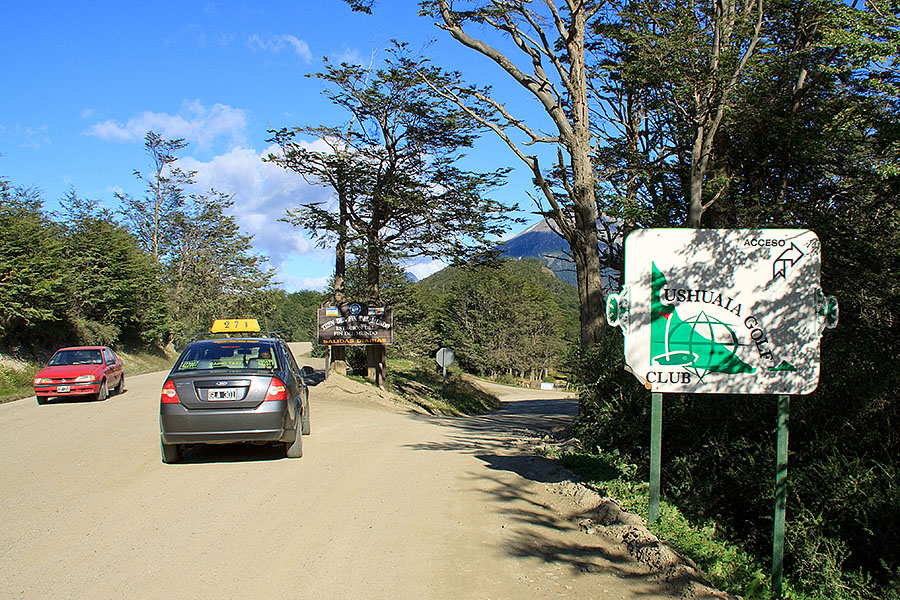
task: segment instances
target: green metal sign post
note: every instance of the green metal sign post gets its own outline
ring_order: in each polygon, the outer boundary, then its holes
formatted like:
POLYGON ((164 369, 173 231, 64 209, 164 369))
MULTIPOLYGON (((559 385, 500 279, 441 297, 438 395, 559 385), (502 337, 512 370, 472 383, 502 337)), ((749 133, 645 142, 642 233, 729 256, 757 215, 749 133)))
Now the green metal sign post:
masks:
POLYGON ((651 524, 658 519, 660 510, 661 451, 662 423, 662 402, 663 394, 658 392, 652 392, 651 397, 651 432, 650 455, 650 481, 648 511, 648 520, 651 524))
POLYGON ((772 584, 776 597, 781 597, 783 578, 783 564, 786 510, 789 419, 789 395, 778 395, 778 403, 777 447, 775 501, 774 540, 773 545, 772 584))

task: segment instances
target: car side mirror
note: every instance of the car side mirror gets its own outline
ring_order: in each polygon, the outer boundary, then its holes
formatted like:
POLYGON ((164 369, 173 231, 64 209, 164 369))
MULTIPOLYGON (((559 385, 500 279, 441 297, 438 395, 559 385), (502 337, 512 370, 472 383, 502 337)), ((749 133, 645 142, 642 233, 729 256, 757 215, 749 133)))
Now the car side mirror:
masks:
POLYGON ((310 376, 314 374, 314 370, 313 367, 307 365, 302 367, 302 374, 305 376, 310 376))

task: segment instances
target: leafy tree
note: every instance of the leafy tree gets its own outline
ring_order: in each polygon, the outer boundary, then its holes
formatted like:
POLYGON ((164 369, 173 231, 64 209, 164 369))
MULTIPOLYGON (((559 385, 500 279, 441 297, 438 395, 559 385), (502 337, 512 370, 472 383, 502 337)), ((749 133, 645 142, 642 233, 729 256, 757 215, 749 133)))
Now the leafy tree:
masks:
POLYGON ((234 203, 230 196, 212 190, 206 194, 191 194, 180 210, 173 214, 171 225, 173 243, 164 272, 164 277, 174 309, 176 328, 175 336, 181 343, 194 332, 206 330, 214 319, 231 317, 241 314, 263 314, 265 297, 262 293, 270 288, 274 272, 264 267, 264 258, 254 253, 251 246, 251 237, 241 233, 234 217, 224 214, 234 203))
POLYGON ((187 146, 183 139, 167 140, 150 130, 145 137, 145 146, 153 164, 153 171, 147 176, 135 170, 136 177, 147 181, 147 192, 143 199, 135 199, 127 195, 118 195, 134 235, 159 265, 161 283, 165 288, 173 315, 172 329, 165 338, 184 342, 194 332, 206 330, 214 318, 230 318, 237 314, 265 314, 265 293, 270 287, 274 273, 264 265, 265 259, 255 254, 250 245, 251 237, 241 234, 234 217, 224 214, 235 203, 230 196, 213 190, 203 194, 190 194, 194 172, 182 170, 177 164, 176 152, 187 146))
POLYGON ((120 342, 151 344, 161 344, 169 325, 165 294, 159 283, 158 270, 152 258, 138 247, 138 241, 114 221, 111 211, 99 207, 96 201, 80 198, 72 189, 61 202, 64 212, 67 288, 68 307, 67 315, 82 343, 111 345, 120 342))
POLYGON ((183 139, 166 140, 153 131, 148 131, 145 137, 145 148, 152 161, 152 172, 146 175, 135 169, 134 175, 147 183, 146 194, 143 198, 134 198, 127 194, 116 194, 122 205, 122 210, 131 224, 131 230, 138 238, 143 248, 152 254, 156 262, 160 262, 161 256, 167 253, 177 234, 171 230, 173 218, 180 210, 184 202, 185 188, 193 184, 194 172, 181 170, 176 164, 177 158, 175 153, 188 145, 183 139))
POLYGON ((442 303, 440 321, 436 323, 442 342, 452 347, 463 369, 492 376, 504 373, 537 378, 554 367, 565 349, 565 342, 560 334, 565 330, 563 314, 549 293, 523 276, 516 263, 508 261, 454 268, 442 303))
MULTIPOLYGON (((410 358, 428 356, 439 348, 435 325, 438 309, 438 301, 414 283, 410 275, 391 260, 384 260, 381 264, 381 303, 392 307, 393 323, 393 342, 388 348, 388 356, 410 358)), ((357 257, 349 262, 347 272, 348 294, 357 297, 364 297, 368 287, 367 266, 364 257, 357 257)))
POLYGON ((282 149, 282 155, 271 155, 266 159, 298 172, 308 183, 330 187, 334 191, 337 208, 336 214, 328 209, 321 209, 318 204, 308 204, 296 209, 289 210, 282 220, 306 227, 321 248, 335 243, 335 268, 332 283, 334 302, 338 304, 345 302, 344 282, 346 275, 346 261, 348 246, 355 237, 349 226, 350 215, 349 207, 356 205, 367 192, 365 184, 368 168, 364 157, 351 150, 347 140, 343 139, 343 128, 319 127, 297 127, 291 130, 283 129, 277 132, 272 140, 278 142, 282 149), (317 151, 294 141, 298 135, 319 140, 328 146, 328 151, 317 151))
POLYGON ((42 199, 38 190, 13 186, 8 180, 0 179, 0 298, 0 340, 9 343, 34 343, 37 332, 46 333, 64 318, 65 296, 65 270, 59 267, 65 263, 59 228, 42 212, 42 199))
POLYGON ((485 197, 485 192, 501 182, 505 169, 490 173, 467 172, 456 165, 463 149, 470 146, 476 134, 475 124, 459 108, 434 93, 421 77, 426 72, 429 78, 450 84, 457 77, 430 66, 426 59, 410 57, 405 45, 398 44, 380 69, 370 69, 348 64, 336 66, 326 61, 326 70, 316 75, 328 84, 327 97, 351 114, 350 123, 340 127, 302 127, 272 131, 282 153, 270 155, 267 159, 335 189, 339 200, 338 213, 319 203, 307 204, 287 213, 289 221, 315 232, 323 240, 333 235, 363 255, 367 268, 366 300, 379 301, 381 265, 384 260, 401 260, 419 256, 464 257, 471 253, 470 244, 483 244, 489 236, 504 232, 505 213, 515 208, 485 197), (297 135, 322 134, 331 146, 331 152, 313 152, 297 141, 297 135))
POLYGON ((287 341, 304 341, 316 343, 317 335, 317 312, 326 298, 326 294, 313 291, 302 291, 288 294, 282 290, 274 289, 266 291, 265 306, 272 311, 266 316, 266 326, 268 330, 280 332, 287 341))
POLYGON ((703 213, 720 198, 727 185, 727 177, 710 177, 716 155, 716 142, 727 112, 734 109, 738 98, 738 88, 760 43, 764 15, 763 2, 714 2, 684 3, 676 1, 659 3, 627 3, 623 5, 624 41, 631 50, 624 68, 633 85, 649 90, 658 100, 658 108, 674 120, 669 144, 672 152, 687 161, 687 227, 700 227, 703 213))
POLYGON ((596 180, 592 162, 592 108, 590 103, 586 54, 586 34, 589 22, 603 9, 604 3, 568 0, 560 6, 547 0, 541 4, 524 0, 481 2, 464 10, 455 10, 450 0, 426 0, 421 3, 422 13, 432 16, 457 41, 496 63, 541 106, 552 127, 552 133, 544 133, 540 124, 513 114, 503 100, 491 95, 490 90, 432 81, 435 90, 459 103, 471 116, 494 131, 530 169, 541 196, 539 203, 541 214, 553 222, 556 230, 568 243, 575 266, 580 300, 581 344, 589 345, 601 340, 605 330, 604 298, 598 247, 596 180), (508 51, 472 35, 472 30, 495 33, 512 43, 508 51), (551 171, 528 146, 545 146, 556 158, 551 171), (527 68, 516 65, 520 58, 527 68))

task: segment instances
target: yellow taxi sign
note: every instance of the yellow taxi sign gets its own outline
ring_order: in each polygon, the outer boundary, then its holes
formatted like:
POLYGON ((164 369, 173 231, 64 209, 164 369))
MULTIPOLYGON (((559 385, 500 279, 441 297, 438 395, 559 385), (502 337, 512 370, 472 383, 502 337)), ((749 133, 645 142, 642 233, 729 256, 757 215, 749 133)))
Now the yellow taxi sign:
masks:
POLYGON ((257 319, 217 319, 214 322, 210 331, 213 333, 238 332, 259 332, 260 328, 257 319))

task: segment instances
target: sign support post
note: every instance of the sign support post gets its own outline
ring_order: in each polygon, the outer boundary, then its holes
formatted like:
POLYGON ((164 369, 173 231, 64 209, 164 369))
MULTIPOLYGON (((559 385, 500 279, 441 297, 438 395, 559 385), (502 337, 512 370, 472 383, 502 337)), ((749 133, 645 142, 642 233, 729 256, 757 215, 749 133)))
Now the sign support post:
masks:
POLYGON ((330 376, 331 365, 333 361, 332 353, 333 349, 332 345, 327 345, 327 353, 325 371, 325 377, 326 379, 330 376))
POLYGON ((662 419, 663 393, 659 392, 651 392, 651 425, 650 470, 650 481, 648 511, 648 520, 651 524, 658 519, 660 510, 661 451, 662 419))
POLYGON ((773 545, 772 584, 776 597, 780 598, 782 593, 783 573, 783 563, 786 511, 787 485, 788 442, 789 432, 789 395, 778 395, 777 455, 776 463, 775 513, 773 545))

